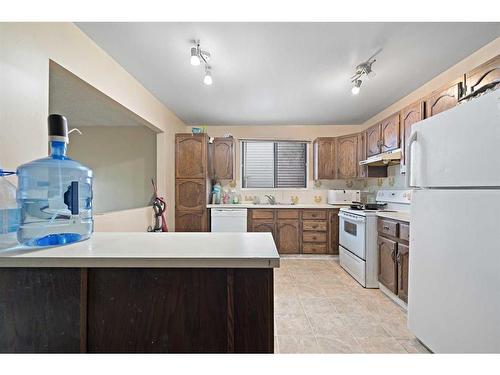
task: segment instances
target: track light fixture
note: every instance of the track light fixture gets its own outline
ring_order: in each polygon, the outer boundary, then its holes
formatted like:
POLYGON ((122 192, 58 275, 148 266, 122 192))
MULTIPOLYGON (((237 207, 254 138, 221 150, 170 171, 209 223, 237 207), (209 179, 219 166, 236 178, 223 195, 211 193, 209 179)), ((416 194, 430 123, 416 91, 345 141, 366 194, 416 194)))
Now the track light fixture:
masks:
POLYGON ((191 54, 190 63, 194 66, 198 66, 203 62, 205 69, 204 81, 205 85, 212 85, 213 81, 211 71, 211 67, 208 63, 211 57, 209 52, 201 49, 199 40, 195 40, 193 45, 190 50, 191 54))
POLYGON ((371 56, 368 60, 358 65, 355 69, 355 74, 350 78, 353 85, 351 91, 353 95, 359 94, 362 81, 362 79, 365 75, 367 79, 373 79, 376 75, 372 68, 373 63, 376 62, 375 56, 382 51, 379 49, 376 53, 371 56))

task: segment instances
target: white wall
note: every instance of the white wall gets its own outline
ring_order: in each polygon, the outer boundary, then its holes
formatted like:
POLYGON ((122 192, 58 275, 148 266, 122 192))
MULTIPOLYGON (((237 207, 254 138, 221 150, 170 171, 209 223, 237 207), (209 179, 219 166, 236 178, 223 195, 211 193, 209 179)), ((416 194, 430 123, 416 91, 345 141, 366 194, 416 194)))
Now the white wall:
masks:
POLYGON ((144 126, 87 126, 79 128, 82 135, 72 134, 68 148, 68 155, 93 170, 94 175, 93 192, 93 203, 94 213, 100 213, 144 207, 148 205, 153 194, 152 189, 151 178, 156 179, 156 133, 144 126))
MULTIPOLYGON (((49 59, 54 61, 145 120, 157 131, 161 132, 157 137, 157 175, 160 194, 166 196, 169 206, 168 214, 170 227, 173 228, 174 176, 173 172, 174 150, 173 134, 185 130, 185 124, 160 102, 137 81, 79 29, 71 23, 0 23, 0 165, 8 169, 15 169, 18 165, 47 155, 47 135, 46 120, 48 115, 49 59)), ((122 220, 134 223, 133 229, 142 230, 150 223, 145 214, 138 218, 136 210, 121 214, 122 220)), ((115 227, 108 226, 104 216, 96 218, 96 229, 105 230, 115 227)))

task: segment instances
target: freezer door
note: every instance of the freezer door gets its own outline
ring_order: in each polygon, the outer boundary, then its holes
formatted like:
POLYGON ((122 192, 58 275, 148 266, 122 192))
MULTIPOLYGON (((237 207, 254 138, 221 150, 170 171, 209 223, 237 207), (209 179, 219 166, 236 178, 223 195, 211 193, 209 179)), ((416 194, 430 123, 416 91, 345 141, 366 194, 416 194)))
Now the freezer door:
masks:
POLYGON ((411 142, 407 150, 408 154, 411 158, 407 172, 408 185, 418 187, 485 187, 500 186, 500 89, 451 109, 416 124, 412 128, 411 142))
POLYGON ((434 352, 441 353, 495 352, 500 354, 500 221, 498 215, 500 211, 500 190, 439 190, 417 190, 413 193, 411 213, 409 279, 408 326, 415 336, 434 352))

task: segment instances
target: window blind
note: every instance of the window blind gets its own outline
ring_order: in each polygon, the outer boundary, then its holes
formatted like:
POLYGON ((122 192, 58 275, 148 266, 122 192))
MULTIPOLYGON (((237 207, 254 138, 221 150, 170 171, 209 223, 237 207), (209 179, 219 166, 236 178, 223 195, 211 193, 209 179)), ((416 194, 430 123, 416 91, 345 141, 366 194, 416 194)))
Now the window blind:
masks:
POLYGON ((307 147, 305 142, 269 141, 242 141, 242 186, 245 188, 306 188, 307 147))

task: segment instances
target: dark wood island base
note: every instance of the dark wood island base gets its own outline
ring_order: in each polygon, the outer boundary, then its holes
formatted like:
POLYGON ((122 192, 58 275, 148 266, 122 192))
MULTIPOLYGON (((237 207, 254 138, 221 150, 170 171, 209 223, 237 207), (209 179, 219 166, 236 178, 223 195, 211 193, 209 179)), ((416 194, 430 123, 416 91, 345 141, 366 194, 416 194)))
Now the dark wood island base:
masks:
POLYGON ((273 302, 273 268, 0 268, 0 352, 77 353, 274 353, 273 302))

